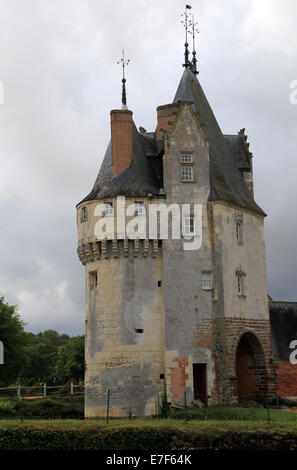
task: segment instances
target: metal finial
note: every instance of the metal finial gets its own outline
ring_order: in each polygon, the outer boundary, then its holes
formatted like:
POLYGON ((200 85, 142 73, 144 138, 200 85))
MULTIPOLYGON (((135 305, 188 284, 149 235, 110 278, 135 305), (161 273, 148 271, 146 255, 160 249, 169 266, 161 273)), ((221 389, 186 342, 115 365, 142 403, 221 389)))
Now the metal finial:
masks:
POLYGON ((185 57, 185 61, 183 65, 185 67, 190 67, 191 64, 189 60, 189 54, 188 45, 189 47, 188 40, 188 33, 190 33, 191 32, 189 28, 188 14, 187 10, 193 8, 189 5, 186 5, 184 14, 180 15, 184 18, 183 19, 181 22, 185 29, 185 51, 184 55, 185 57))
POLYGON ((125 59, 124 50, 122 52, 122 58, 116 63, 122 65, 122 109, 129 109, 127 108, 126 89, 126 84, 125 71, 125 67, 129 65, 130 59, 125 59))
POLYGON ((189 24, 191 28, 190 34, 192 35, 193 43, 193 50, 192 54, 193 56, 191 66, 191 68, 194 74, 199 74, 199 72, 197 70, 197 62, 195 44, 195 33, 199 34, 199 31, 197 27, 198 23, 196 22, 195 24, 194 16, 192 13, 192 17, 190 21, 189 20, 189 24))

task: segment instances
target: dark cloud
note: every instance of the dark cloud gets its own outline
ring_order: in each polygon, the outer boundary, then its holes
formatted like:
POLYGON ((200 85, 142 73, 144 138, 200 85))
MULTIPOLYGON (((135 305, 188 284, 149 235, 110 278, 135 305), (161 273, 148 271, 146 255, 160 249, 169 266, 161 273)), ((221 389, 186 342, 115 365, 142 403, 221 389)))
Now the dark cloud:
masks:
MULTIPOLYGON (((94 181, 109 138, 109 111, 120 104, 120 70, 116 62, 124 46, 131 61, 128 72, 128 101, 136 123, 152 131, 156 126, 156 106, 172 101, 182 72, 183 33, 178 21, 185 5, 181 0, 146 1, 142 0, 25 0, 2 0, 0 11, 0 79, 4 85, 4 104, 0 106, 1 172, 0 177, 0 291, 11 303, 17 303, 29 330, 53 328, 75 334, 83 331, 84 315, 84 273, 76 255, 75 204, 88 193, 94 181)), ((227 134, 246 127, 254 157, 255 189, 257 201, 269 215, 266 221, 266 241, 269 287, 272 297, 297 301, 295 286, 297 275, 295 239, 297 224, 295 204, 297 193, 295 182, 296 164, 297 107, 289 103, 289 83, 297 78, 296 51, 297 35, 295 24, 297 5, 295 1, 260 0, 220 0, 209 2, 202 0, 193 7, 199 21, 198 56, 201 82, 222 128, 227 134)))

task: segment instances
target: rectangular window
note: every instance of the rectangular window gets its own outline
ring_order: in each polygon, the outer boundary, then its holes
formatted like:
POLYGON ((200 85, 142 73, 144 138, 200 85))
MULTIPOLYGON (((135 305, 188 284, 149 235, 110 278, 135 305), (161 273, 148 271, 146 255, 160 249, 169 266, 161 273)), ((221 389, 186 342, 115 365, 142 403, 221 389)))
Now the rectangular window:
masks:
POLYGON ((213 285, 212 278, 212 272, 210 271, 206 271, 202 272, 202 289, 205 290, 212 290, 212 283, 213 285))
POLYGON ((81 221, 83 222, 87 221, 87 207, 83 207, 81 210, 81 221))
POLYGON ((95 290, 97 288, 98 284, 98 278, 97 271, 94 271, 89 273, 89 284, 90 290, 95 290))
POLYGON ((144 203, 142 202, 135 202, 134 205, 134 215, 137 216, 144 216, 145 214, 145 210, 144 203))
POLYGON ((193 236, 195 233, 195 222, 194 217, 186 217, 184 220, 184 236, 193 236))
POLYGON ((182 167, 181 165, 181 178, 183 182, 189 182, 193 181, 193 170, 192 166, 187 166, 183 165, 182 167))
POLYGON ((245 295, 245 284, 244 277, 245 276, 237 274, 237 287, 238 295, 241 296, 245 295))
POLYGON ((114 215, 114 211, 113 204, 111 203, 105 203, 104 208, 105 206, 105 216, 112 216, 114 215))
POLYGON ((183 155, 182 153, 180 159, 181 163, 192 163, 193 161, 193 157, 191 153, 184 153, 183 155))
POLYGON ((243 242, 243 230, 242 223, 237 222, 236 225, 236 236, 238 243, 242 244, 243 242))

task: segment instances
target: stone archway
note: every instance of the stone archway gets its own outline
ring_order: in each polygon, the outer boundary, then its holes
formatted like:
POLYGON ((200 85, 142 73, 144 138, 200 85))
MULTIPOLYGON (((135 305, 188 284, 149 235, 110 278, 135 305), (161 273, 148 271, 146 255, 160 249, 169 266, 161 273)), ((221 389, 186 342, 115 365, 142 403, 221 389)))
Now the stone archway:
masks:
POLYGON ((264 400, 267 389, 265 358, 262 347, 257 337, 252 333, 249 332, 242 335, 238 343, 236 353, 236 369, 238 402, 242 403, 254 401, 262 401, 264 400))

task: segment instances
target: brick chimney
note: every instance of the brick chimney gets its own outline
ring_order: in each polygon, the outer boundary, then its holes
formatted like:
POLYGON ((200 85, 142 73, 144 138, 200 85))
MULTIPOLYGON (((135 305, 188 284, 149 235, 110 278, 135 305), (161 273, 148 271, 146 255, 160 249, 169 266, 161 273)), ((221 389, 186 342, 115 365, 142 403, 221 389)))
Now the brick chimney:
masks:
POLYGON ((113 173, 116 178, 119 175, 129 167, 132 160, 133 150, 133 146, 132 127, 133 129, 132 111, 123 109, 121 110, 112 110, 110 114, 111 116, 111 134, 112 156, 113 173))
POLYGON ((157 126, 156 133, 157 139, 162 139, 163 135, 162 131, 170 130, 171 129, 171 125, 175 120, 178 113, 179 108, 179 104, 175 103, 164 105, 158 107, 157 110, 157 126))

